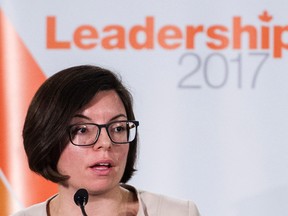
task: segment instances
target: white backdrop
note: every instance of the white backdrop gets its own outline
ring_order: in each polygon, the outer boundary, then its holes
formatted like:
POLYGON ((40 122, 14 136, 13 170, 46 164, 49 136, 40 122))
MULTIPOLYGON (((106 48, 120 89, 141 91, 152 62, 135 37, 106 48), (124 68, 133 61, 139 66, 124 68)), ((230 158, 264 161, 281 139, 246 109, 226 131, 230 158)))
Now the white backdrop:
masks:
MULTIPOLYGON (((240 0, 221 0, 216 2, 211 0, 125 1, 104 1, 90 0, 74 1, 1 0, 1 7, 44 72, 47 77, 66 67, 81 64, 94 64, 114 70, 120 73, 134 95, 136 116, 140 123, 140 147, 137 173, 130 183, 139 188, 180 198, 194 200, 203 216, 288 216, 288 145, 288 120, 288 70, 287 59, 288 29, 287 2, 279 0, 272 1, 240 0), (129 30, 138 25, 147 30, 149 25, 150 49, 137 49, 129 43, 129 30), (84 40, 82 45, 95 44, 95 48, 83 49, 75 44, 73 36, 77 28, 86 24, 98 32, 98 37, 84 40), (70 49, 47 48, 47 17, 55 17, 55 41, 70 42, 70 49), (121 27, 125 31, 121 49, 107 49, 101 42, 110 35, 116 37, 113 44, 118 44, 115 26, 121 27), (162 42, 168 46, 176 45, 174 49, 167 49, 158 41, 158 33, 166 26, 172 27, 162 42), (241 21, 240 48, 235 47, 235 22, 238 17, 241 21), (197 33, 194 38, 190 35, 186 37, 187 26, 202 26, 202 33, 197 33), (211 28, 219 26, 214 33, 222 36, 218 40, 209 36, 211 28), (195 42, 194 47, 186 47, 186 41, 195 42), (248 31, 254 32, 255 38, 249 37, 248 31), (214 44, 218 49, 208 46, 209 42, 214 44), (150 16, 155 24, 147 23, 150 16), (114 30, 103 30, 112 25, 114 30), (253 44, 257 47, 249 47, 249 40, 253 44)), ((146 44, 148 35, 143 31, 136 35, 139 44, 146 44)))

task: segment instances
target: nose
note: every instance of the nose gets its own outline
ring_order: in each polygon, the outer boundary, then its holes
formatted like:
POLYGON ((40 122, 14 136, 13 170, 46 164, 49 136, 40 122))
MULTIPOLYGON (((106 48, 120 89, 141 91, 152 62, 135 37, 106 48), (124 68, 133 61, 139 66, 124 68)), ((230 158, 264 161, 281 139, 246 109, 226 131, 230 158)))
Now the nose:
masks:
POLYGON ((97 142, 94 144, 93 149, 98 150, 98 149, 102 149, 102 148, 106 150, 110 149, 112 145, 112 142, 105 128, 101 128, 100 131, 100 132, 97 142))

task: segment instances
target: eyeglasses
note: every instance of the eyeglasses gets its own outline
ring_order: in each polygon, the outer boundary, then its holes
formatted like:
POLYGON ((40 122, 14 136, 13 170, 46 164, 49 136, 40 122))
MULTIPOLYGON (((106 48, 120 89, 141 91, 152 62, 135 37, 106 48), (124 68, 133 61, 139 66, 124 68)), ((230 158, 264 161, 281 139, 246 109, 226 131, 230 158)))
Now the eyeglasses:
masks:
POLYGON ((126 144, 131 142, 135 140, 137 132, 137 128, 139 125, 139 121, 129 121, 125 120, 123 121, 114 121, 107 124, 100 124, 102 125, 92 123, 74 124, 69 127, 69 138, 72 144, 79 146, 89 146, 94 145, 97 141, 100 135, 102 128, 105 128, 110 139, 114 144, 126 144))

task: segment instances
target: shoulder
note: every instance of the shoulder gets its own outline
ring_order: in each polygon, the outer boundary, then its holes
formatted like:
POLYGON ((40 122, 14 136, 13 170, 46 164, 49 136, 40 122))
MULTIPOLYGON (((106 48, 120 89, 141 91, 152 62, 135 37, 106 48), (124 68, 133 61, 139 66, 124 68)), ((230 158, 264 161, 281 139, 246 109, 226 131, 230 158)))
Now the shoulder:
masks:
POLYGON ((43 202, 35 204, 16 213, 10 216, 47 216, 47 212, 46 209, 47 203, 49 203, 56 195, 43 202))
POLYGON ((44 202, 42 203, 36 204, 31 206, 16 213, 11 216, 45 216, 46 214, 46 202, 44 202))
POLYGON ((149 215, 170 216, 200 216, 198 209, 194 202, 189 200, 184 200, 178 199, 171 197, 153 193, 141 190, 138 190, 134 189, 137 194, 139 202, 139 210, 145 212, 143 215, 149 215))
POLYGON ((177 215, 190 216, 199 216, 199 213, 197 208, 194 202, 187 200, 183 200, 170 197, 158 194, 151 193, 146 191, 139 191, 139 195, 148 212, 155 212, 157 216, 158 215, 168 216, 169 215, 173 216, 177 215))

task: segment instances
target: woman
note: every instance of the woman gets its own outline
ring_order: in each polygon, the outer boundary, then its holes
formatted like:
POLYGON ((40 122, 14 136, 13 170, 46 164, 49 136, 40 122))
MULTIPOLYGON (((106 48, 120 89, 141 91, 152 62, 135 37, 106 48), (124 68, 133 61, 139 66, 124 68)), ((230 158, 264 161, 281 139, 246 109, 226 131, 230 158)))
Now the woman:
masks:
POLYGON ((25 121, 23 132, 24 146, 28 159, 29 165, 31 170, 41 175, 45 178, 59 184, 59 193, 46 201, 30 207, 15 214, 15 216, 25 215, 50 216, 67 215, 71 216, 85 214, 92 216, 115 216, 135 216, 170 216, 199 216, 198 210, 192 201, 182 201, 138 190, 131 186, 124 184, 133 176, 137 150, 137 129, 139 122, 135 120, 132 104, 132 98, 129 92, 123 85, 118 77, 110 71, 96 66, 83 65, 69 68, 59 72, 52 76, 39 88, 30 105, 25 121), (82 205, 72 199, 80 187, 86 189, 89 196, 87 205, 85 198, 82 205))

